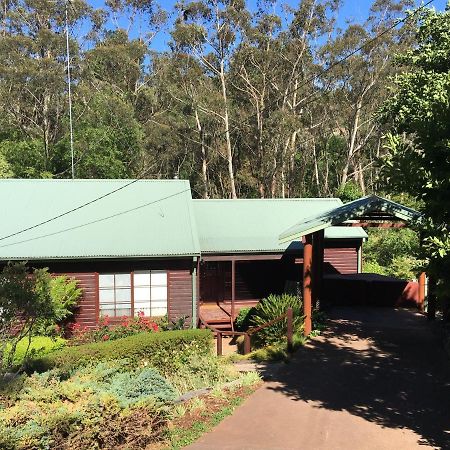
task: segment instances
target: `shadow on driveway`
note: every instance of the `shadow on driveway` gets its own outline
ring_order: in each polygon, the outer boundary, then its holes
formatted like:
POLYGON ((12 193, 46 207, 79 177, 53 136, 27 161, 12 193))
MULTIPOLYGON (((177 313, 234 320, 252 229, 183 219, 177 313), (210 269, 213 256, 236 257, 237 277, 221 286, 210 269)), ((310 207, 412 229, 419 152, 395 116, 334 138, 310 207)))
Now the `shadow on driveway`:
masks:
POLYGON ((389 428, 412 430, 421 437, 418 444, 441 448, 450 448, 450 363, 430 325, 424 317, 407 310, 380 308, 340 308, 331 312, 330 328, 321 336, 313 340, 308 346, 297 353, 291 363, 277 375, 275 384, 267 387, 288 396, 295 401, 312 401, 315 407, 338 411, 346 411, 365 420, 389 428))

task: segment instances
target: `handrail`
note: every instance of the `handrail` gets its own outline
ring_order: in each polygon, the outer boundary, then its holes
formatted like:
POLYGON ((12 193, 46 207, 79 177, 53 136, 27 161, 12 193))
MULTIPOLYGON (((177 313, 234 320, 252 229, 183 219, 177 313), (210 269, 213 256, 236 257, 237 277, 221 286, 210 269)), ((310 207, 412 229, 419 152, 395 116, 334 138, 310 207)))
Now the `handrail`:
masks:
POLYGON ((287 312, 270 321, 264 324, 257 327, 253 327, 251 328, 247 331, 250 335, 255 333, 276 323, 287 318, 287 312))
POLYGON ((244 336, 244 354, 247 354, 251 352, 251 336, 259 331, 268 327, 282 320, 287 319, 287 345, 288 351, 293 351, 293 310, 290 306, 285 313, 270 321, 262 325, 250 329, 246 332, 225 331, 216 328, 208 324, 200 314, 199 316, 199 320, 203 325, 216 333, 217 341, 217 355, 222 356, 222 336, 244 336))

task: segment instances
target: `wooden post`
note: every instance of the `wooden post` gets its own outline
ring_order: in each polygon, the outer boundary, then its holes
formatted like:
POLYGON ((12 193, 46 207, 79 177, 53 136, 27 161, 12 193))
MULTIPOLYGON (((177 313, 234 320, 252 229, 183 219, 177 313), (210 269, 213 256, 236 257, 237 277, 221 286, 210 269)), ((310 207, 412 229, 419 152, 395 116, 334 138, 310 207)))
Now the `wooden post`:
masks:
POLYGON ((323 275, 324 253, 324 230, 319 230, 313 234, 313 259, 312 266, 313 264, 312 279, 312 307, 319 310, 321 306, 320 302, 322 294, 323 275))
POLYGON ((244 355, 250 353, 251 351, 251 339, 250 335, 246 333, 244 336, 244 355))
POLYGON ((435 320, 436 318, 437 301, 435 289, 436 286, 434 278, 433 279, 430 275, 428 282, 428 295, 427 314, 428 320, 435 320))
POLYGON ((307 336, 311 333, 312 329, 312 316, 311 318, 312 310, 312 272, 313 250, 313 245, 312 236, 313 235, 309 234, 304 237, 303 262, 303 301, 304 323, 304 335, 307 336))
POLYGON ((419 276, 419 288, 418 297, 419 302, 418 307, 421 312, 424 312, 425 296, 426 276, 425 272, 422 272, 419 276))
POLYGON ((222 356, 222 334, 221 332, 217 332, 216 334, 217 344, 217 356, 222 356))
POLYGON ((291 307, 287 309, 286 318, 287 316, 287 348, 288 352, 292 352, 293 350, 293 310, 291 307))
POLYGON ((232 266, 231 269, 232 280, 231 281, 231 317, 232 323, 234 322, 235 318, 235 284, 236 280, 235 273, 235 262, 234 258, 231 262, 232 266))

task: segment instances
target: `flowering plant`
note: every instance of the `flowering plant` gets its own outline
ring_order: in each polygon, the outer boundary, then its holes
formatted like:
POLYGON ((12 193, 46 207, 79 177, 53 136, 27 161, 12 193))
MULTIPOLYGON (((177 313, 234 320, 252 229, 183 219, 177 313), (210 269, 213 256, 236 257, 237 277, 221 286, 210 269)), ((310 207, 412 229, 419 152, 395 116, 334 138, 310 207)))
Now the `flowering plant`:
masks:
POLYGON ((158 332, 160 327, 152 320, 144 315, 141 310, 136 317, 123 316, 119 319, 112 321, 108 315, 100 317, 98 324, 95 328, 88 329, 87 327, 82 327, 76 323, 71 326, 72 343, 76 345, 88 342, 97 342, 117 339, 144 332, 158 332))

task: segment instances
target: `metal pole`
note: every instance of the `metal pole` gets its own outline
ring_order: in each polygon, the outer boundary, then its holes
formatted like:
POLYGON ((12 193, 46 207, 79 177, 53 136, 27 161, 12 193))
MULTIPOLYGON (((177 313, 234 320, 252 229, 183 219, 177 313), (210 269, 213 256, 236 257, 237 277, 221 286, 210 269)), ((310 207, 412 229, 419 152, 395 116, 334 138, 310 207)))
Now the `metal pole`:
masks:
POLYGON ((72 179, 75 179, 74 159, 73 130, 72 117, 72 106, 71 83, 70 58, 69 33, 68 10, 68 4, 70 0, 66 0, 65 6, 66 34, 66 44, 67 66, 68 94, 69 114, 70 139, 71 159, 71 167, 72 179))

